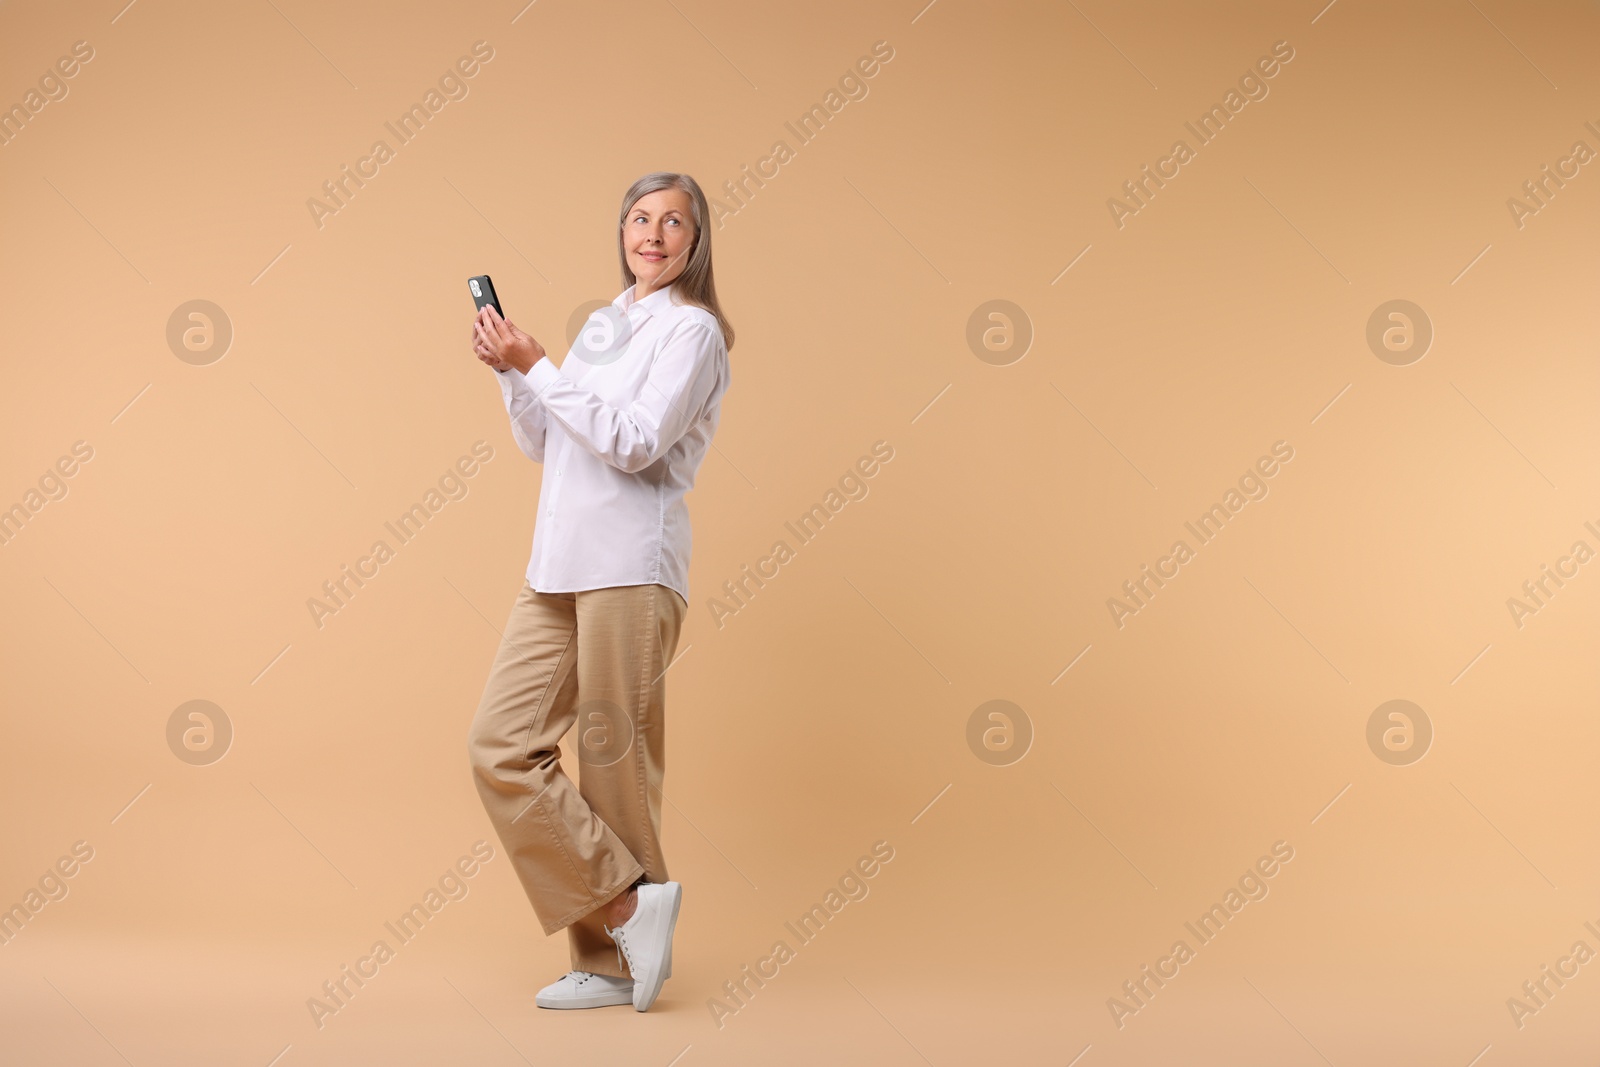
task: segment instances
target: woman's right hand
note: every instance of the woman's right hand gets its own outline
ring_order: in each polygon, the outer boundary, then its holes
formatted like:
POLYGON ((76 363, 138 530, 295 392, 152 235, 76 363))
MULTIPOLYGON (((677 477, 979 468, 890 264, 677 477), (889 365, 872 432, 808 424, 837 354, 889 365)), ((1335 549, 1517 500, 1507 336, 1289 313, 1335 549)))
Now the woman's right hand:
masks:
POLYGON ((505 371, 511 369, 511 364, 493 355, 483 343, 478 334, 478 317, 475 313, 471 335, 471 344, 475 355, 484 363, 497 371, 505 371))
POLYGON ((525 374, 547 353, 536 340, 507 320, 502 319, 493 304, 486 304, 479 312, 474 327, 477 340, 475 351, 481 356, 493 357, 500 366, 517 369, 525 374))

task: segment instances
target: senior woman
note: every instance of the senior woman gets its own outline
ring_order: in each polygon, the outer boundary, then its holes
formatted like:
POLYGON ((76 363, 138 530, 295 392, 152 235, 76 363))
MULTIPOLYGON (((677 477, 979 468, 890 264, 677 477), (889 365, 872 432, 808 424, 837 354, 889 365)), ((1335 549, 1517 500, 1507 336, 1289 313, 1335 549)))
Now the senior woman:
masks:
POLYGON ((715 296, 708 202, 691 176, 658 171, 638 179, 623 196, 617 240, 625 289, 610 306, 596 312, 559 368, 535 340, 487 306, 473 322, 474 352, 496 372, 516 443, 543 471, 531 558, 471 727, 468 749, 477 789, 546 935, 567 930, 572 970, 535 996, 541 1008, 582 1008, 631 1003, 637 1011, 648 1011, 671 972, 672 939, 683 891, 669 880, 661 840, 661 790, 665 767, 665 680, 687 608, 691 529, 685 500, 718 425, 734 333, 715 296), (561 768, 559 741, 576 722, 580 784, 561 768))

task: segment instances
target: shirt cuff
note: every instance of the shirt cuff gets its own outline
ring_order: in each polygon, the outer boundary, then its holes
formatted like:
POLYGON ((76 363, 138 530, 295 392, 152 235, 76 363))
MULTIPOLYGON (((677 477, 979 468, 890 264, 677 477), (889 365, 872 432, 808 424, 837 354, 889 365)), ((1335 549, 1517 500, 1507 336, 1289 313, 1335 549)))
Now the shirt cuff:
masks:
POLYGON ((547 355, 539 359, 526 373, 525 378, 536 394, 541 394, 556 380, 560 377, 560 371, 547 355))
POLYGON ((516 392, 516 385, 523 376, 512 367, 505 370, 497 370, 497 381, 504 399, 508 404, 516 392))
POLYGON ((534 408, 539 402, 538 396, 523 373, 513 367, 497 374, 497 380, 508 415, 514 420, 521 418, 530 408, 534 408))

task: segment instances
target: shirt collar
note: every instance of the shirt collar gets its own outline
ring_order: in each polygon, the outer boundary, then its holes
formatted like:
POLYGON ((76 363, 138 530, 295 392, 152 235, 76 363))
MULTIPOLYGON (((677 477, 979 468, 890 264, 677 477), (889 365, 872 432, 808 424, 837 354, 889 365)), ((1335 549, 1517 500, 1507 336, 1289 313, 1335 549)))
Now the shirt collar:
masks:
POLYGON ((635 304, 648 315, 652 316, 672 305, 671 295, 675 285, 669 285, 655 290, 641 299, 635 299, 634 295, 637 290, 637 281, 617 298, 614 304, 626 313, 635 304))

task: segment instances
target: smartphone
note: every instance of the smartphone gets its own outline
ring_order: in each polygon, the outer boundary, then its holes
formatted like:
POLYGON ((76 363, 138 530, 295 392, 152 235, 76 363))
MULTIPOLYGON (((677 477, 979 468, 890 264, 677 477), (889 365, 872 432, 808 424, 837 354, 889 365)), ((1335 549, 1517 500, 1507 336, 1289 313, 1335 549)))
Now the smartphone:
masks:
POLYGON ((468 284, 477 309, 481 311, 486 305, 492 305, 501 318, 505 318, 503 308, 500 303, 489 275, 483 275, 469 278, 468 284))

